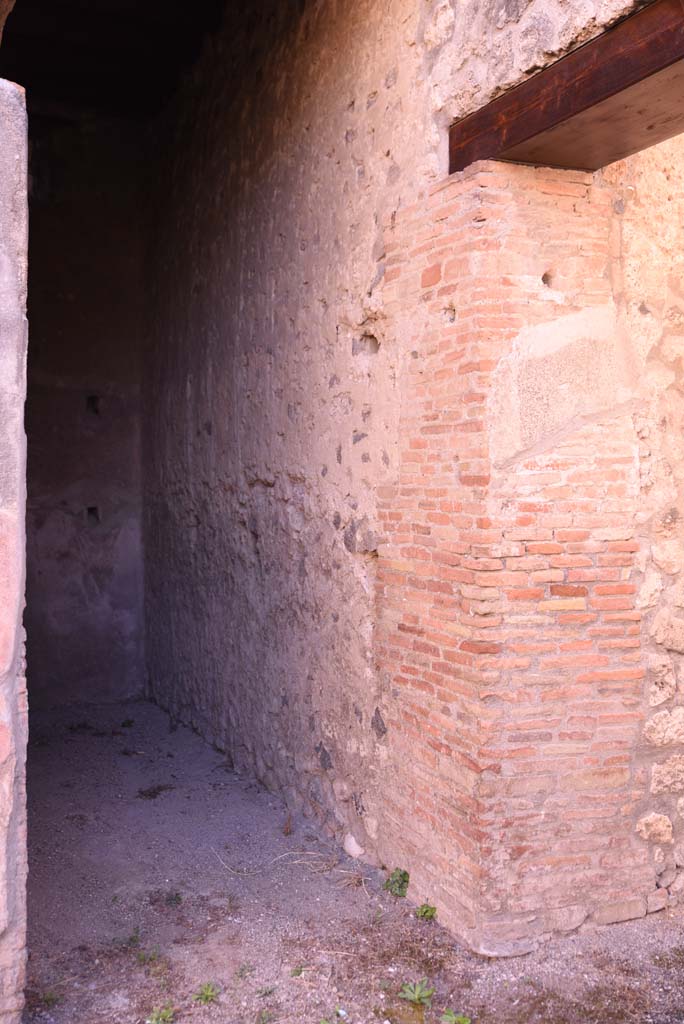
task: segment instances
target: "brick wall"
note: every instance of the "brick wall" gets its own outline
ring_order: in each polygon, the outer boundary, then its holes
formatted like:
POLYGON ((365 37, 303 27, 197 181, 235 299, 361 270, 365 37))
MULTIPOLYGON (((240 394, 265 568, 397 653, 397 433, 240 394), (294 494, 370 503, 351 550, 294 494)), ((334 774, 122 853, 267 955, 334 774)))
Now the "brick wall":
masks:
POLYGON ((644 915, 656 889, 653 865, 634 828, 645 784, 633 756, 646 711, 636 581, 634 526, 639 492, 638 442, 629 398, 635 377, 612 295, 616 254, 612 186, 591 175, 481 163, 434 190, 388 229, 385 300, 397 334, 410 340, 402 390, 400 466, 396 483, 381 492, 384 538, 379 558, 377 656, 386 691, 392 784, 384 848, 410 866, 416 894, 438 901, 441 918, 480 950, 518 952, 549 932, 644 915))

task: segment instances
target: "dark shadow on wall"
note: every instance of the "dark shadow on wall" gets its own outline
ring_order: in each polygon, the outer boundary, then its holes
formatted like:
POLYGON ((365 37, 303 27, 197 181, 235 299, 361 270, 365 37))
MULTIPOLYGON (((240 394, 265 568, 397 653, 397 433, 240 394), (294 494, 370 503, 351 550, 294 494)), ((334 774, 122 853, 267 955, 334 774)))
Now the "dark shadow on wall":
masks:
POLYGON ((26 424, 28 438, 27 585, 26 625, 31 704, 36 707, 79 701, 110 701, 140 696, 143 684, 142 573, 140 448, 140 381, 143 295, 143 227, 139 195, 140 129, 120 121, 93 121, 35 117, 31 120, 29 294, 30 335, 26 424))

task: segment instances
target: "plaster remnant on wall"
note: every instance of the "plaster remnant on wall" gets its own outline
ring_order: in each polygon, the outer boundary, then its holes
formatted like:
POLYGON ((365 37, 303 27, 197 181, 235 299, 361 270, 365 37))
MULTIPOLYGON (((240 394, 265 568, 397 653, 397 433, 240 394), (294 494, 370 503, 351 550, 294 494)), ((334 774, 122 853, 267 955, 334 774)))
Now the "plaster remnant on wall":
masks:
POLYGON ((627 347, 621 338, 615 307, 607 305, 559 315, 547 322, 523 328, 512 343, 510 355, 499 362, 488 401, 488 413, 493 425, 490 442, 494 463, 504 463, 541 443, 547 444, 556 439, 559 433, 575 427, 578 421, 615 407, 630 397, 627 347))

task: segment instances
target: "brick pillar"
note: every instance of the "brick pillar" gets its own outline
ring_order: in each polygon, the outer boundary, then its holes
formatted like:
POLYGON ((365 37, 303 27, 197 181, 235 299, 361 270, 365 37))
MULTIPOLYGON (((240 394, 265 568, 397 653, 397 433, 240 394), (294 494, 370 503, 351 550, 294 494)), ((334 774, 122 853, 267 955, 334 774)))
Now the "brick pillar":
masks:
POLYGON ((389 316, 408 353, 402 385, 400 464, 397 482, 380 494, 385 538, 379 558, 377 655, 389 706, 387 813, 381 853, 388 862, 410 868, 414 898, 437 902, 440 919, 472 946, 487 953, 523 952, 548 933, 643 915, 655 883, 652 865, 634 826, 645 782, 632 760, 645 713, 639 615, 635 605, 635 514, 639 490, 638 445, 629 401, 633 372, 611 290, 613 190, 592 175, 491 163, 474 165, 398 216, 388 236, 385 296, 389 316))
POLYGON ((26 692, 24 675, 22 615, 24 595, 25 445, 23 422, 27 329, 25 312, 27 247, 27 130, 23 89, 0 79, 0 405, 2 428, 0 436, 0 1023, 15 1024, 21 1017, 25 968, 26 828, 25 799, 25 755, 27 728, 26 692))

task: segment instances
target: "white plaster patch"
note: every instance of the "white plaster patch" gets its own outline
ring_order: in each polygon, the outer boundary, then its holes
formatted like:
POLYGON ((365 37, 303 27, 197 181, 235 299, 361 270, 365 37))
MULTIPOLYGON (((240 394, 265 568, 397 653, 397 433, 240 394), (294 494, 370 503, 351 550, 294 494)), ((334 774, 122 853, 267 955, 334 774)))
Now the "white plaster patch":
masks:
POLYGON ((565 315, 522 329, 514 340, 510 354, 501 360, 493 376, 488 402, 488 421, 492 425, 490 450, 495 463, 501 464, 515 456, 557 438, 558 433, 603 410, 611 410, 631 396, 630 375, 627 358, 628 346, 621 338, 614 305, 608 304, 565 315))

